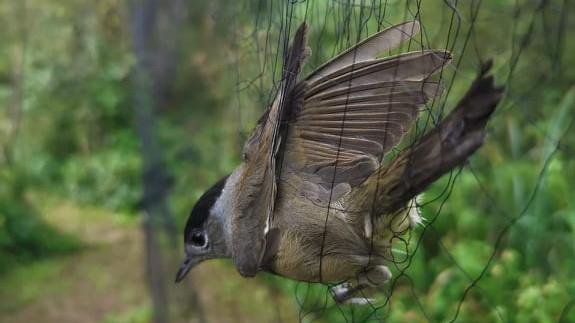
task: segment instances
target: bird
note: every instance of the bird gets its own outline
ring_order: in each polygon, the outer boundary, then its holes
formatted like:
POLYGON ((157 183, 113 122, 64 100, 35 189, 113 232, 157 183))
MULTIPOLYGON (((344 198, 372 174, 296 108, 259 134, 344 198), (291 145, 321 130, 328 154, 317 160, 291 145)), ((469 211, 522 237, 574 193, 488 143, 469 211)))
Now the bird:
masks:
POLYGON ((250 278, 263 271, 298 281, 332 285, 331 294, 337 303, 362 303, 362 297, 355 297, 361 289, 382 287, 392 276, 389 266, 393 260, 392 248, 396 240, 423 221, 417 209, 417 198, 432 183, 451 170, 462 165, 482 144, 486 135, 486 126, 504 92, 503 87, 497 87, 491 74, 492 61, 485 62, 467 92, 446 117, 422 135, 412 135, 419 114, 427 104, 439 99, 443 91, 442 83, 433 79, 453 60, 448 50, 425 49, 379 58, 383 54, 413 38, 421 30, 418 21, 408 21, 377 32, 322 65, 305 77, 299 76, 311 51, 307 44, 307 23, 301 23, 283 57, 282 79, 274 99, 259 120, 243 146, 241 163, 232 173, 222 178, 204 193, 193 207, 184 229, 185 258, 176 275, 176 282, 181 281, 192 268, 207 259, 230 258, 240 275, 250 278))

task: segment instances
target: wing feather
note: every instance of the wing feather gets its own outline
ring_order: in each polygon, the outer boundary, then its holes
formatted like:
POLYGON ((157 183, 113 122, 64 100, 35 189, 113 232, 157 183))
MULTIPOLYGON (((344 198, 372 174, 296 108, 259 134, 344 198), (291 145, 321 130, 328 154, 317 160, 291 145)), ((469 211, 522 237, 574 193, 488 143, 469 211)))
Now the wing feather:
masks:
POLYGON ((297 30, 293 41, 285 56, 284 61, 281 87, 276 97, 259 121, 244 147, 244 159, 242 179, 239 183, 238 212, 231 216, 231 221, 234 228, 232 232, 232 257, 237 270, 244 276, 254 276, 261 267, 265 254, 271 218, 274 211, 277 192, 278 164, 277 160, 286 136, 286 119, 291 113, 291 107, 298 104, 301 99, 300 89, 297 85, 297 78, 305 59, 309 54, 309 50, 306 45, 306 33, 307 27, 304 22, 297 30))
POLYGON ((422 107, 442 93, 442 88, 439 83, 431 81, 430 77, 451 61, 451 54, 444 50, 425 50, 406 53, 384 58, 375 58, 382 52, 398 45, 419 31, 419 26, 415 21, 395 26, 375 35, 322 66, 301 83, 304 90, 300 92, 299 105, 294 107, 286 139, 284 163, 294 171, 288 174, 307 173, 327 189, 344 182, 354 186, 362 182, 378 168, 381 156, 398 144, 409 130, 422 107))
POLYGON ((346 67, 313 82, 309 82, 309 88, 306 92, 306 98, 307 98, 327 89, 345 89, 357 85, 363 85, 378 82, 391 82, 396 83, 402 81, 422 81, 447 64, 451 59, 451 54, 444 50, 425 50, 401 54, 396 56, 368 61, 346 67))
POLYGON ((342 69, 351 65, 374 59, 381 53, 394 48, 413 36, 419 33, 420 27, 418 21, 412 21, 396 25, 379 32, 364 40, 355 46, 347 50, 321 66, 307 78, 311 83, 331 73, 342 69))

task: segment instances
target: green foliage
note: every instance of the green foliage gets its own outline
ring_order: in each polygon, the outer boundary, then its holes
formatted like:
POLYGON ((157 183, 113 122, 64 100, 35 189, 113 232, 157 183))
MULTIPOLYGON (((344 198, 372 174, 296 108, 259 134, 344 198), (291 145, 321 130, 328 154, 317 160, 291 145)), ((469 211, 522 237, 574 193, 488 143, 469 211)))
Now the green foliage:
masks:
POLYGON ((141 195, 140 185, 140 161, 139 156, 127 150, 117 149, 105 149, 88 157, 84 156, 74 156, 68 159, 61 167, 62 192, 68 196, 79 202, 102 206, 114 210, 133 211, 141 195))
POLYGON ((0 190, 0 275, 15 265, 25 263, 60 254, 73 252, 79 249, 80 245, 79 241, 75 238, 59 232, 45 223, 35 209, 23 196, 16 194, 10 194, 4 191, 0 190))

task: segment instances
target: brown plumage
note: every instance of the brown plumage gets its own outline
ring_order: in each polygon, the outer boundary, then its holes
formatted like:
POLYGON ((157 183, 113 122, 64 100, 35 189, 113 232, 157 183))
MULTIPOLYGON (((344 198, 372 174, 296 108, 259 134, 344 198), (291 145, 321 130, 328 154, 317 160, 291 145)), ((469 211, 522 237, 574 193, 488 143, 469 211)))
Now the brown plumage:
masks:
MULTIPOLYGON (((407 22, 377 33, 323 65, 305 79, 297 80, 305 59, 311 53, 306 44, 306 24, 299 28, 285 57, 282 84, 275 99, 260 120, 244 146, 243 162, 209 198, 213 205, 194 208, 186 232, 195 232, 195 238, 204 233, 208 242, 213 234, 214 245, 197 246, 191 238, 185 237, 187 259, 203 259, 231 256, 240 274, 253 277, 259 270, 266 270, 293 279, 311 282, 335 283, 353 280, 360 286, 382 284, 391 275, 386 265, 390 255, 392 237, 409 229, 418 219, 408 210, 412 200, 431 183, 450 170, 462 164, 481 144, 485 135, 484 129, 502 94, 488 74, 490 64, 484 65, 469 91, 448 116, 421 138, 381 164, 380 159, 401 143, 415 121, 421 108, 442 93, 442 87, 430 78, 450 62, 451 54, 444 50, 425 50, 377 59, 379 53, 392 49, 419 32, 418 22, 407 22), (204 225, 199 225, 191 219, 204 211, 210 214, 204 225)), ((179 280, 196 262, 188 260, 178 275, 179 280)), ((349 293, 335 295, 338 301, 347 299, 349 293)))

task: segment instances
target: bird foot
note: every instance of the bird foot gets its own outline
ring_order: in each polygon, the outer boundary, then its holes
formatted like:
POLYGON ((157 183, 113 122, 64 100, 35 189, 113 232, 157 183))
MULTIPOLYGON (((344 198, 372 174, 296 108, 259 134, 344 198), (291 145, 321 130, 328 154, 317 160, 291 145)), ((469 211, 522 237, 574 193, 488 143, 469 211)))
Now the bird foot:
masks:
POLYGON ((354 297, 352 296, 361 290, 366 286, 359 285, 354 287, 348 281, 343 283, 335 286, 330 289, 330 292, 335 302, 339 304, 349 304, 364 305, 369 303, 370 299, 365 298, 361 297, 354 297))
POLYGON ((367 287, 380 287, 392 277, 391 271, 385 265, 380 265, 371 267, 367 270, 358 274, 357 279, 357 285, 354 286, 348 282, 345 282, 335 286, 330 289, 331 294, 336 303, 341 304, 345 304, 364 305, 373 303, 373 299, 362 297, 353 297, 359 292, 367 287))

